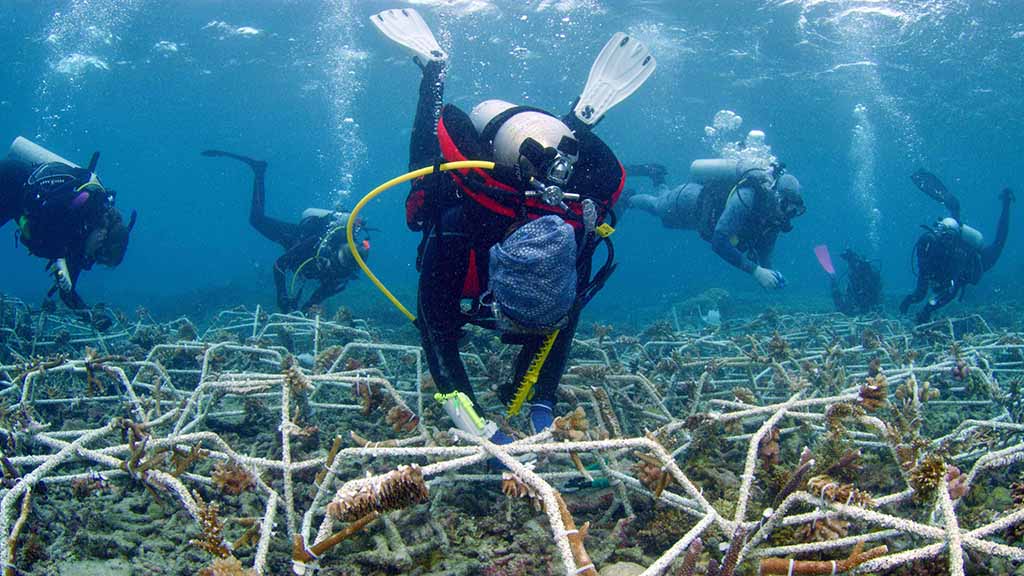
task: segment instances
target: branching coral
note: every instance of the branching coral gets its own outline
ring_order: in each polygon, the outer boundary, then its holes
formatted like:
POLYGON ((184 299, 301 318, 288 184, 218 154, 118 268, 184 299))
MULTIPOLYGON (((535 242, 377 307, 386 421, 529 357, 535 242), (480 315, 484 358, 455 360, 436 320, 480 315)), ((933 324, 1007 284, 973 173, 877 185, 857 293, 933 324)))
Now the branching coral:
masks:
POLYGON ((589 423, 585 411, 579 405, 576 409, 569 413, 559 417, 554 420, 552 432, 553 436, 557 439, 571 441, 580 441, 589 439, 589 423))
POLYGON ((946 473, 946 464, 942 456, 933 453, 928 455, 915 466, 909 473, 909 482, 915 493, 914 498, 919 501, 930 501, 934 496, 938 487, 946 473))
POLYGON ((849 571, 869 560, 885 555, 888 551, 887 546, 879 546, 866 551, 863 550, 863 543, 858 543, 849 556, 843 560, 823 561, 799 560, 780 558, 763 558, 760 563, 760 575, 765 576, 820 575, 832 575, 849 571))
POLYGON ((327 511, 332 517, 348 521, 354 521, 373 512, 383 512, 400 509, 425 501, 430 497, 419 466, 413 465, 402 466, 385 474, 349 481, 339 489, 333 501, 328 504, 327 511))
POLYGON ((198 521, 200 525, 201 533, 199 538, 191 540, 190 544, 199 548, 218 558, 227 558, 231 556, 231 552, 223 537, 223 524, 219 518, 219 505, 215 502, 206 503, 197 491, 194 496, 198 508, 199 516, 198 521))

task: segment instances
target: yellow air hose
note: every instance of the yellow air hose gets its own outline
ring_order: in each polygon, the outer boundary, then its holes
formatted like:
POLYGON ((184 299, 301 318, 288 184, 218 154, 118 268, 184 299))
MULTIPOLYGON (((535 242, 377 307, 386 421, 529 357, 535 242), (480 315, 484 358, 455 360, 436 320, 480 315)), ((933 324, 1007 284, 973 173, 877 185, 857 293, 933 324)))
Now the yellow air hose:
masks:
MULTIPOLYGON (((392 179, 378 186, 368 193, 359 201, 351 212, 346 227, 346 238, 351 253, 357 263, 364 273, 384 296, 403 314, 413 323, 417 319, 388 289, 369 268, 359 253, 355 244, 353 226, 360 211, 367 203, 383 192, 399 184, 433 173, 435 169, 434 166, 423 167, 392 179)), ((493 170, 495 166, 494 162, 484 161, 468 160, 444 163, 439 166, 438 170, 442 172, 454 170, 477 168, 487 170, 493 170)))

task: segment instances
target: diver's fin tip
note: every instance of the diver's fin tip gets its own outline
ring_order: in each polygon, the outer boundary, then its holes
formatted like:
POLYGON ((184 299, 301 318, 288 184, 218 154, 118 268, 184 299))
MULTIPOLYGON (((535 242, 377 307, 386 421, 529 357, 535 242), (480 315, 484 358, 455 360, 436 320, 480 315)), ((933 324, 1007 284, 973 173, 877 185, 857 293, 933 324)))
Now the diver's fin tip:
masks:
POLYGON ((417 11, 411 8, 385 10, 370 17, 371 23, 386 37, 404 48, 425 64, 434 61, 447 61, 447 53, 441 48, 431 30, 417 11))
POLYGON ((627 98, 643 85, 656 68, 656 60, 644 44, 621 32, 616 32, 609 40, 593 63, 584 89, 573 108, 573 112, 580 121, 589 126, 594 126, 612 108, 627 98))

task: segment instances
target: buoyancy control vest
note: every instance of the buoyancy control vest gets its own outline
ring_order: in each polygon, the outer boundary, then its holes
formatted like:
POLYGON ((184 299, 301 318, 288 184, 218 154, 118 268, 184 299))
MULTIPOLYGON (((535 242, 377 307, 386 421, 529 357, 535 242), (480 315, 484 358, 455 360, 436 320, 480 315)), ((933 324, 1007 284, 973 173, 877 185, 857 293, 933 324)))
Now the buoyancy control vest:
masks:
MULTIPOLYGON (((599 221, 603 221, 620 196, 625 182, 625 172, 618 160, 607 145, 591 132, 578 133, 580 157, 574 166, 573 175, 564 191, 569 194, 580 194, 580 200, 565 200, 568 210, 547 204, 539 198, 526 198, 522 192, 529 187, 518 172, 518 167, 500 167, 491 173, 477 169, 447 172, 463 195, 491 212, 514 219, 524 217, 534 219, 551 214, 558 215, 579 229, 583 199, 591 199, 597 205, 599 221)), ((446 162, 471 159, 492 160, 492 155, 480 138, 467 113, 455 106, 445 104, 439 119, 437 132, 441 154, 446 162)))

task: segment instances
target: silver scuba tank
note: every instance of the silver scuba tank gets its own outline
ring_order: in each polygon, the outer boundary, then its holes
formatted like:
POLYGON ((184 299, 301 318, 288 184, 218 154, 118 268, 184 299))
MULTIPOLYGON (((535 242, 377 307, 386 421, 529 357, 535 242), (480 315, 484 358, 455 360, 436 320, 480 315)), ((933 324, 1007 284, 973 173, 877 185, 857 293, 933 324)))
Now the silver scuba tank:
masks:
POLYGON ((12 143, 9 149, 9 155, 14 158, 32 165, 54 162, 60 162, 78 168, 78 165, 41 146, 22 136, 18 136, 12 143))
POLYGON ((737 182, 751 171, 762 171, 766 177, 769 172, 755 161, 721 158, 713 159, 699 159, 692 162, 690 169, 690 181, 703 185, 715 182, 737 182))

